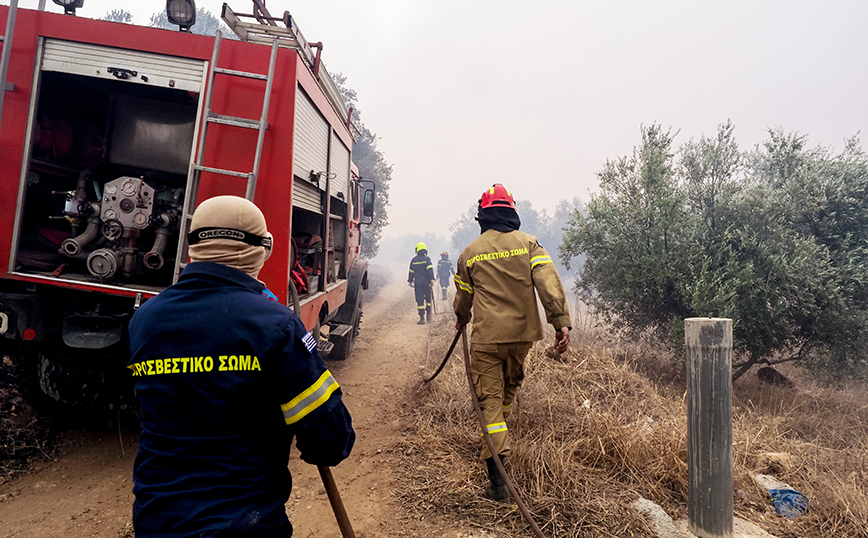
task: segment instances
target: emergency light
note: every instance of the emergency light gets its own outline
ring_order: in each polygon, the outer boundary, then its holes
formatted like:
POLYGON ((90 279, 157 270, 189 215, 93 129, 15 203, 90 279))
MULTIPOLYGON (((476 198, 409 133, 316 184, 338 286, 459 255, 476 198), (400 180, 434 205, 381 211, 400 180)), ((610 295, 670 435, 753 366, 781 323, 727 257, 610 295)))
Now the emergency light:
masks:
POLYGON ((166 6, 167 18, 170 23, 177 25, 181 31, 189 31, 190 27, 195 24, 196 16, 196 9, 194 0, 167 0, 166 6))
POLYGON ((66 14, 75 15, 75 9, 83 7, 84 0, 52 0, 55 4, 63 7, 66 14))

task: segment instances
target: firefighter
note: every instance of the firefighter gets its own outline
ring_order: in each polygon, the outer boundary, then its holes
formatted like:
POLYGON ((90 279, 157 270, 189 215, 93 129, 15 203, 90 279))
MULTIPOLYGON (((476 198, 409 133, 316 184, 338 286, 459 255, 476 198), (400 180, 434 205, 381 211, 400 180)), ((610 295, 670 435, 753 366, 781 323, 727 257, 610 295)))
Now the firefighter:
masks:
MULTIPOLYGON (((512 194, 502 184, 496 184, 483 193, 478 203, 478 221, 482 233, 462 253, 457 263, 456 290, 453 306, 457 318, 456 329, 460 330, 473 319, 470 354, 472 375, 476 392, 489 434, 501 460, 511 454, 506 419, 524 377, 523 364, 533 342, 544 338, 534 289, 545 311, 547 320, 555 329, 555 348, 560 354, 569 347, 570 317, 562 284, 552 259, 534 236, 519 231, 520 221, 512 194)), ((487 497, 499 501, 508 501, 509 493, 487 445, 483 441, 480 457, 486 464, 490 483, 484 492, 487 497)))
POLYGON ((141 435, 134 467, 133 525, 136 537, 210 537, 285 538, 293 533, 284 508, 291 490, 291 477, 287 467, 291 444, 294 438, 302 460, 310 464, 333 466, 348 457, 356 437, 338 385, 318 353, 316 339, 289 308, 282 306, 257 278, 271 250, 271 238, 261 211, 244 197, 220 196, 203 201, 193 215, 189 237, 190 260, 178 282, 138 308, 129 325, 131 359, 127 367, 132 373, 142 413, 141 435))
POLYGON ((442 299, 447 300, 447 291, 455 271, 452 263, 449 259, 449 255, 447 251, 443 251, 441 254, 441 258, 438 262, 437 271, 438 277, 442 291, 442 299))
POLYGON ((417 324, 424 325, 426 321, 430 322, 432 314, 432 303, 431 290, 433 281, 435 280, 432 263, 427 254, 427 245, 423 242, 419 242, 415 248, 416 255, 411 261, 409 269, 408 280, 409 285, 415 288, 415 296, 417 304, 417 310, 420 318, 417 324))

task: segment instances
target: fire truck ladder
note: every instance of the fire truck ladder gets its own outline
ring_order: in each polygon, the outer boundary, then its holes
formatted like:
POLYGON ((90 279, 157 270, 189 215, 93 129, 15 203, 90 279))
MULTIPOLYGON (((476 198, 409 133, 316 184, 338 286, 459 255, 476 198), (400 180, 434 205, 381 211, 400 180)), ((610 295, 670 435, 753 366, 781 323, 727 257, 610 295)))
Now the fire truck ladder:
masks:
POLYGON ((218 30, 215 36, 215 43, 209 68, 205 98, 204 123, 198 147, 196 161, 192 166, 192 172, 184 202, 184 219, 178 244, 177 261, 173 283, 177 281, 186 263, 188 248, 187 234, 190 230, 190 226, 198 194, 198 189, 203 172, 218 174, 247 179, 245 198, 253 202, 263 148, 265 133, 268 128, 267 119, 274 78, 278 46, 276 38, 272 43, 268 74, 253 73, 221 68, 217 67, 223 33, 218 30), (203 161, 204 153, 209 126, 213 123, 241 128, 256 129, 258 135, 252 172, 243 172, 204 166, 203 161), (214 112, 211 107, 216 74, 261 80, 266 82, 261 118, 257 120, 223 115, 214 112))
POLYGON ((12 45, 12 41, 18 4, 18 0, 11 0, 8 11, 5 35, 0 36, 0 40, 3 44, 2 49, 2 53, 0 53, 0 122, 2 122, 2 113, 5 94, 6 91, 14 91, 14 86, 7 83, 7 75, 12 45))

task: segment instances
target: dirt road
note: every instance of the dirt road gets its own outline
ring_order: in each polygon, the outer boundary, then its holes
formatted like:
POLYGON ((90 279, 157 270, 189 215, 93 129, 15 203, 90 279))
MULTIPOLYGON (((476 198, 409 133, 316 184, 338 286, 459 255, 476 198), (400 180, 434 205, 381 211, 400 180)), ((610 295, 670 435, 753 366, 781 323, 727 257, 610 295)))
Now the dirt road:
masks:
MULTIPOLYGON (((412 405, 410 386, 421 381, 420 369, 426 356, 427 326, 418 326, 412 292, 400 276, 396 277, 370 300, 366 300, 361 332, 353 356, 347 362, 328 362, 329 367, 343 388, 345 401, 353 417, 357 440, 351 457, 332 471, 358 538, 403 536, 412 537, 440 536, 450 538, 480 536, 479 531, 470 531, 444 517, 440 521, 421 520, 406 513, 394 500, 394 494, 401 486, 398 458, 392 453, 393 444, 407 433, 404 426, 406 410, 412 405)), ((113 424, 97 431, 75 431, 67 433, 54 461, 42 464, 33 473, 0 487, 0 538, 22 538, 85 537, 114 538, 131 536, 132 465, 136 450, 138 431, 136 422, 121 420, 120 426, 113 424)), ((316 469, 298 460, 298 452, 293 450, 290 463, 294 485, 287 509, 297 537, 340 538, 340 533, 316 469)))

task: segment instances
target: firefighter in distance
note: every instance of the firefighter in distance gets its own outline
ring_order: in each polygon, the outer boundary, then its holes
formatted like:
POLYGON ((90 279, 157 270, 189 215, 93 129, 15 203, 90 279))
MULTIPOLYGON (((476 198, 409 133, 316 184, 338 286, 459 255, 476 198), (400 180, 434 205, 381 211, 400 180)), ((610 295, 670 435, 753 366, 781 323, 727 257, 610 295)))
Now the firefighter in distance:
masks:
POLYGON ((136 538, 177 537, 204 537, 287 538, 293 533, 285 508, 293 484, 287 466, 293 438, 304 462, 333 467, 349 456, 356 437, 339 386, 318 353, 316 339, 288 307, 282 306, 257 278, 271 250, 272 240, 261 211, 244 197, 220 196, 203 201, 194 213, 189 236, 191 260, 177 283, 140 306, 129 323, 130 368, 142 413, 141 434, 134 470, 133 524, 136 538))
POLYGON ((415 248, 416 255, 411 261, 408 276, 408 284, 415 289, 415 295, 419 317, 417 324, 422 325, 426 324, 426 316, 429 323, 432 318, 432 284, 435 279, 433 269, 433 265, 427 254, 427 245, 423 242, 419 242, 415 248))
MULTIPOLYGON (((563 353, 569 347, 570 316, 563 287, 552 259, 535 237, 519 230, 520 223, 513 196, 503 185, 496 184, 483 193, 478 203, 478 221, 482 234, 466 248, 458 259, 455 278, 456 290, 453 306, 457 319, 456 329, 460 330, 473 320, 470 351, 472 376, 486 426, 501 461, 511 454, 506 423, 516 394, 524 379, 523 364, 533 342, 544 338, 537 302, 537 294, 545 311, 547 320, 555 329, 556 352, 563 353)), ((486 463, 490 483, 484 492, 487 497, 499 501, 508 501, 509 493, 487 445, 483 442, 480 456, 486 463)))
POLYGON ((438 262, 437 269, 437 273, 442 291, 442 299, 447 300, 447 291, 453 276, 456 274, 452 263, 449 259, 449 255, 447 251, 443 251, 441 254, 441 258, 438 262))

